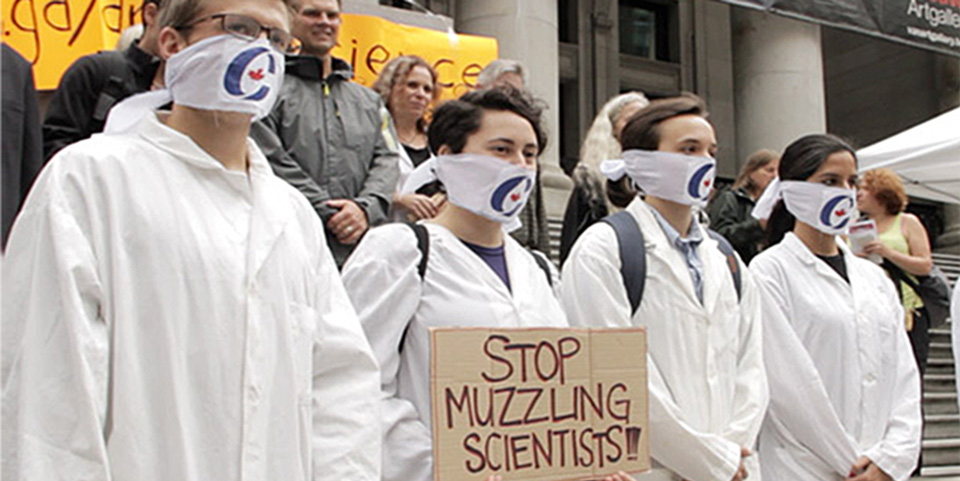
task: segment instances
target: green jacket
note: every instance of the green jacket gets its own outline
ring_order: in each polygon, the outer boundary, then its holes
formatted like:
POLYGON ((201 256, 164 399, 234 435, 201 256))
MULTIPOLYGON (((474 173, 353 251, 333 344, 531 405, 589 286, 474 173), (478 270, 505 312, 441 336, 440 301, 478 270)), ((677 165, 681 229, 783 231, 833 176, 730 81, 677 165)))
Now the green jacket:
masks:
MULTIPOLYGON (((289 56, 285 62, 286 71, 282 90, 276 105, 270 115, 252 127, 251 134, 268 158, 275 173, 302 192, 325 223, 338 211, 327 206, 326 201, 333 199, 351 199, 364 210, 371 228, 388 221, 388 212, 399 174, 397 149, 390 116, 378 94, 369 89, 351 81, 353 74, 349 64, 334 57, 332 71, 324 80, 321 59, 310 56, 289 56)), ((341 245, 333 234, 327 230, 327 243, 338 265, 342 267, 355 245, 341 245)))
POLYGON ((716 193, 706 209, 710 219, 710 228, 720 234, 730 242, 746 264, 760 251, 760 244, 764 237, 764 231, 761 227, 759 221, 750 215, 756 202, 742 189, 724 188, 716 193))

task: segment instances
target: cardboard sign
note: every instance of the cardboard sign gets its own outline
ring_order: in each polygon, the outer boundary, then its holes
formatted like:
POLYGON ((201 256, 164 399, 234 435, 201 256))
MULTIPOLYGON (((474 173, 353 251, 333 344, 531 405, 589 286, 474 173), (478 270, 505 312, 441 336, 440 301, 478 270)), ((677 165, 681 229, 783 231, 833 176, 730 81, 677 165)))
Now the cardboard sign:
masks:
POLYGON ((434 478, 438 481, 484 480, 493 473, 510 480, 548 481, 596 479, 623 470, 629 472, 647 471, 650 467, 647 408, 646 336, 642 328, 614 329, 518 329, 440 328, 431 330, 432 355, 431 362, 432 418, 434 457, 434 478))
POLYGON ((338 46, 333 49, 333 55, 350 63, 353 68, 356 82, 371 87, 381 71, 391 59, 404 55, 418 55, 431 64, 438 73, 441 87, 441 99, 457 98, 475 87, 476 79, 483 67, 498 57, 498 47, 496 39, 432 30, 394 23, 377 17, 362 15, 343 15, 338 46))

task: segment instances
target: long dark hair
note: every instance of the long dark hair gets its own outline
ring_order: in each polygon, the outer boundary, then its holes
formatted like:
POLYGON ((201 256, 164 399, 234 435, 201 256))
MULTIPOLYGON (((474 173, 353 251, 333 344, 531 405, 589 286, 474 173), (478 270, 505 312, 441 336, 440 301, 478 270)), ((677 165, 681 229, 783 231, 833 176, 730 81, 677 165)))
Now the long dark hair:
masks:
MULTIPOLYGON (((831 134, 814 134, 802 137, 789 145, 781 157, 778 172, 781 181, 806 181, 820 168, 829 156, 835 153, 845 151, 849 152, 856 158, 855 151, 847 142, 831 134)), ((789 213, 781 199, 776 205, 768 221, 767 230, 766 247, 772 246, 780 242, 786 234, 794 229, 796 218, 789 213)))

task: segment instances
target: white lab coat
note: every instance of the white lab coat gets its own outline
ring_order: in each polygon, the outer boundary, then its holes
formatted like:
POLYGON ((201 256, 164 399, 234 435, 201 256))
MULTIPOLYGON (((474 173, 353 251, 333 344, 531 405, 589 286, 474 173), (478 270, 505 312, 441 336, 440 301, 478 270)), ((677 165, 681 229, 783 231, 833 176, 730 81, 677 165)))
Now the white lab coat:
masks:
POLYGON ((433 479, 431 430, 430 367, 429 327, 568 327, 566 318, 542 271, 528 252, 509 236, 504 236, 506 262, 512 293, 489 266, 446 228, 433 223, 423 223, 430 234, 428 268, 421 282, 418 271, 420 256, 415 235, 409 226, 400 224, 386 225, 370 230, 343 268, 344 285, 360 317, 361 323, 381 367, 382 408, 384 441, 383 466, 383 481, 425 481, 433 479))
MULTIPOLYGON (((726 257, 718 250, 717 243, 706 234, 697 251, 704 264, 703 283, 704 303, 699 302, 683 255, 671 244, 646 203, 637 197, 626 209, 638 222, 644 234, 647 254, 647 275, 644 296, 636 314, 632 317, 620 270, 619 245, 614 230, 608 224, 598 223, 586 230, 575 244, 562 270, 562 302, 572 325, 603 327, 643 326, 647 329, 649 393, 650 445, 653 469, 649 474, 638 476, 639 480, 669 480, 681 478, 693 481, 730 481, 741 462, 741 447, 753 448, 767 405, 767 388, 762 357, 758 291, 746 269, 742 270, 742 298, 739 302, 726 257)), ((755 455, 744 460, 751 480, 761 478, 755 455)))
POLYGON ((128 135, 98 135, 63 149, 38 178, 13 230, 3 268, 3 478, 13 480, 170 481, 379 480, 379 460, 377 366, 340 281, 316 214, 298 192, 274 175, 255 143, 249 142, 249 173, 229 171, 185 136, 165 126, 151 113, 128 135))
POLYGON ((846 282, 832 268, 818 258, 791 232, 780 243, 755 257, 750 266, 764 292, 764 347, 771 388, 771 405, 760 436, 760 457, 765 478, 818 481, 845 479, 858 456, 865 455, 896 480, 907 480, 914 469, 921 442, 920 380, 902 321, 904 313, 892 284, 878 266, 851 253, 844 242, 837 242, 843 253, 850 282, 846 282))

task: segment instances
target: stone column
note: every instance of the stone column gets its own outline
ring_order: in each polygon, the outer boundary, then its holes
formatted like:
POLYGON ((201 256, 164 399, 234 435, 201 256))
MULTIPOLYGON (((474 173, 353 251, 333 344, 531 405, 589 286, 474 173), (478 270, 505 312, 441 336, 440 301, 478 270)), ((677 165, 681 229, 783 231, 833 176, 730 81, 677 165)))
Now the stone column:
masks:
POLYGON ((559 166, 559 81, 558 16, 556 0, 466 0, 456 3, 456 28, 458 32, 494 37, 498 40, 500 57, 517 60, 523 63, 528 73, 528 88, 538 97, 546 102, 549 108, 545 111, 546 125, 550 138, 548 148, 540 158, 542 182, 548 218, 562 217, 566 196, 571 184, 559 166))
POLYGON ((741 161, 755 151, 764 148, 782 151, 791 142, 802 135, 826 132, 826 116, 823 67, 820 26, 743 8, 734 8, 732 12, 735 101, 737 125, 736 138, 738 157, 741 161))

